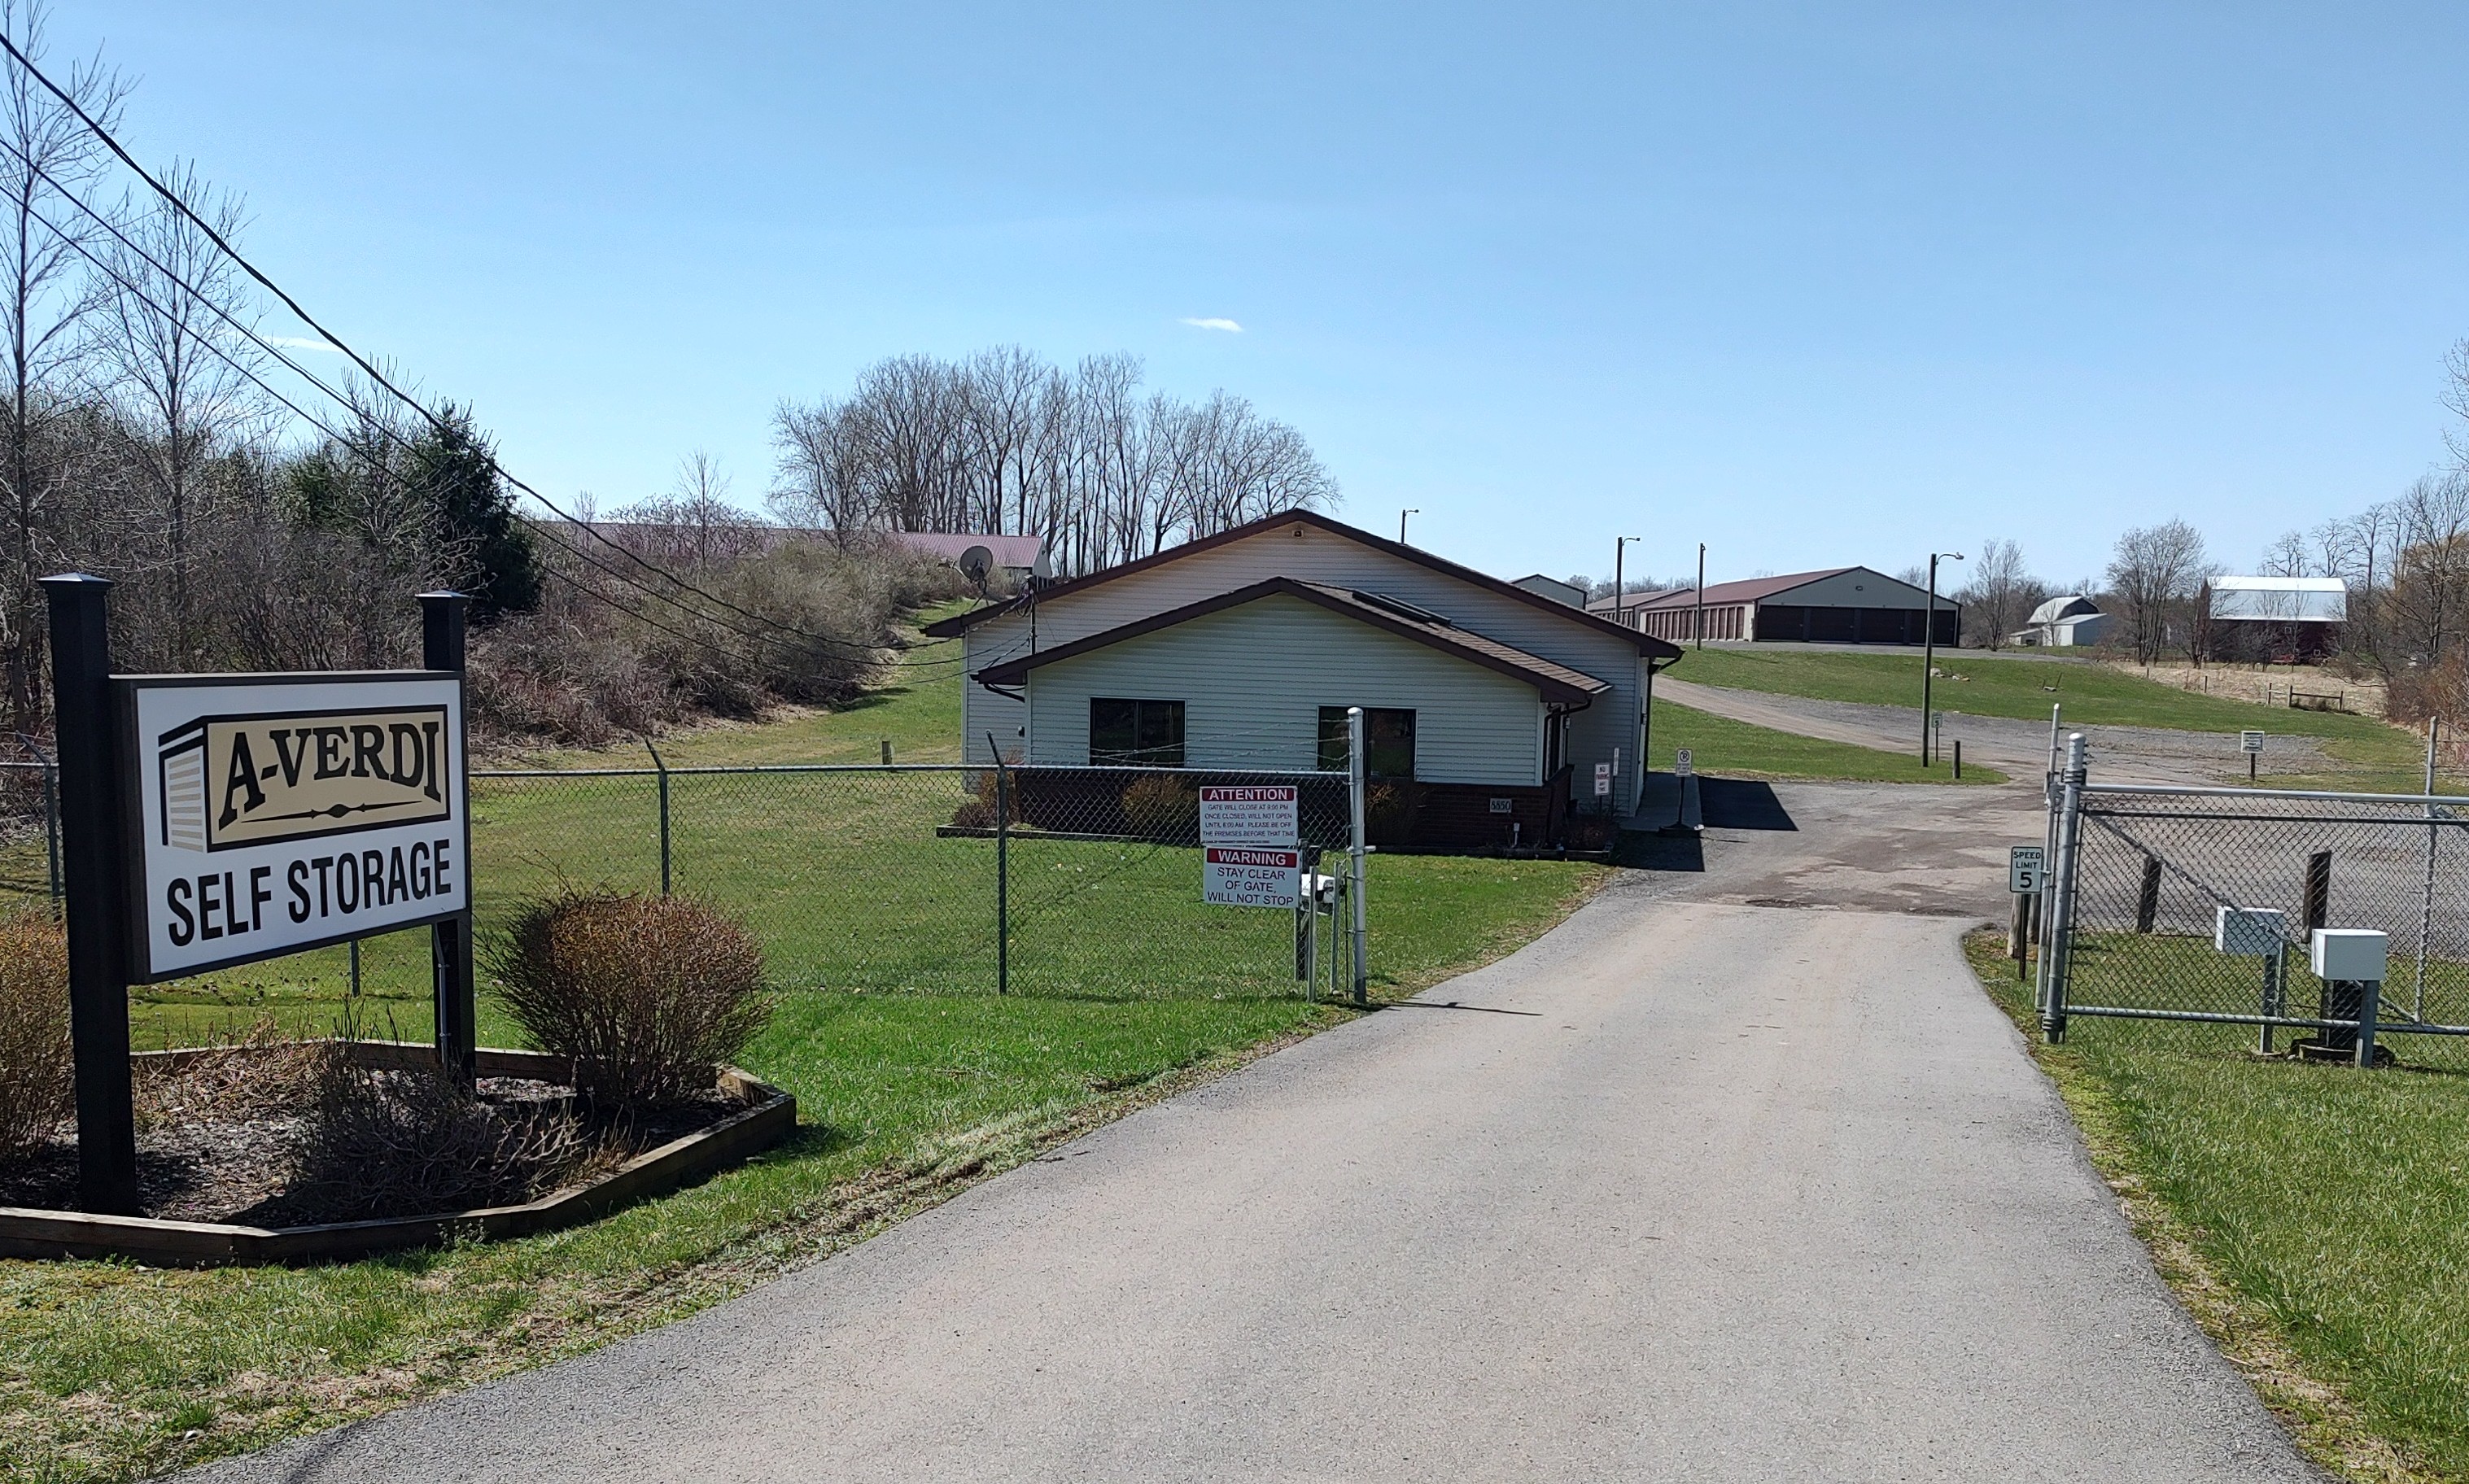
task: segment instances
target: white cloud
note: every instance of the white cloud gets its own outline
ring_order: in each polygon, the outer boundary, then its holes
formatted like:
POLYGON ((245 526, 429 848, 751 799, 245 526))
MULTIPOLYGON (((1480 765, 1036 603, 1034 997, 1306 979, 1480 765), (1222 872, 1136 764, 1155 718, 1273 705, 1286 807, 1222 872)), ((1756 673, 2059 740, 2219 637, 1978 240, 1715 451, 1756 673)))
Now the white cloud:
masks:
POLYGON ((341 354, 338 348, 317 338, 278 335, 268 335, 264 338, 270 344, 280 348, 341 354))
POLYGON ((1180 322, 1185 325, 1203 330, 1237 333, 1242 333, 1242 326, 1233 319, 1218 317, 1185 317, 1180 322))

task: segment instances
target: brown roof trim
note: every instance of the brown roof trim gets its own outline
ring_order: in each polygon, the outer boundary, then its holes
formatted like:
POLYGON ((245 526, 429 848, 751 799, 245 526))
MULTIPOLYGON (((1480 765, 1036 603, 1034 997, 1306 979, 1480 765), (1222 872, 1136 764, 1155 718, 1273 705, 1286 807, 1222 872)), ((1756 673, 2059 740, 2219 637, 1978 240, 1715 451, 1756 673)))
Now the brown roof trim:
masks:
MULTIPOLYGON (((1655 595, 1650 602, 1635 605, 1665 610, 1696 606, 1699 602, 1712 605, 1760 602, 1788 595, 1791 590, 1824 580, 1860 572, 1926 597, 1927 589, 1877 570, 1857 565, 1758 579, 1739 580, 1707 587, 1701 598, 1692 589, 1684 588, 1655 595)), ((1961 604, 1944 592, 1937 595, 1942 611, 1959 610, 1961 604)))
MULTIPOLYGON (((1288 524, 1309 525, 1594 629, 1633 643, 1639 652, 1658 658, 1678 658, 1678 647, 1510 582, 1305 509, 1292 508, 1146 557, 1041 588, 1039 601, 1051 601, 1206 550, 1288 524)), ((937 639, 958 636, 981 622, 1022 607, 1027 600, 1023 596, 937 621, 924 628, 923 632, 937 639)))
POLYGON ((1068 659, 1271 596, 1290 596, 1535 686, 1547 698, 1582 705, 1612 688, 1607 682, 1470 632, 1411 621, 1352 598, 1343 590, 1279 576, 977 672, 973 678, 986 685, 1021 684, 1034 668, 1068 659))

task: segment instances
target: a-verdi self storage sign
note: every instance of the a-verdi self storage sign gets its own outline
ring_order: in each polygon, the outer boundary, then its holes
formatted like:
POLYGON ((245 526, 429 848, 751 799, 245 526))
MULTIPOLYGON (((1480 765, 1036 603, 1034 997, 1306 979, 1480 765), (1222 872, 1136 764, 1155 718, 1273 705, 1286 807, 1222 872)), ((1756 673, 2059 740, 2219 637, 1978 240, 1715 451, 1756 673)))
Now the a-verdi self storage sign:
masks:
POLYGON ((119 681, 127 758, 134 771, 122 797, 134 800, 131 979, 157 980, 448 918, 469 906, 468 817, 460 676, 395 672, 363 675, 140 677, 119 681))

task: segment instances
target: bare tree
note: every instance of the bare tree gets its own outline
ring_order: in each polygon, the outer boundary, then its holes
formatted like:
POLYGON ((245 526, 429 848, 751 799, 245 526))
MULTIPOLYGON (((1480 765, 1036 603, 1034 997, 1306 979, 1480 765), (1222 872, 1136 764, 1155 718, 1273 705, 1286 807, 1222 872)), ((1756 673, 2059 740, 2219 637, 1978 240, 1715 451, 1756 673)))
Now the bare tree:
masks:
MULTIPOLYGON (((54 494, 73 473, 70 466, 44 453, 62 448, 48 425, 76 406, 73 390, 82 378, 83 327, 97 298, 80 252, 101 235, 64 195, 92 188, 109 160, 98 137, 25 68, 11 62, 0 77, 0 333, 7 354, 6 408, 0 410, 0 468, 10 523, 7 580, 0 586, 0 685, 5 685, 11 727, 21 734, 38 729, 43 706, 40 651, 44 618, 35 580, 48 560, 43 536, 54 494)), ((127 85, 97 57, 71 64, 61 85, 78 105, 108 128, 115 126, 127 85)), ((40 0, 0 0, 0 26, 22 54, 39 63, 45 56, 48 9, 40 0)))
POLYGON ((1973 618, 1966 628, 1991 651, 2002 648, 2029 618, 2034 608, 2047 596, 2046 587, 2028 573, 2019 546, 2015 541, 1991 538, 1984 542, 1967 585, 1955 594, 1973 618))
POLYGON ((2264 550, 2259 570, 2265 575, 2298 578, 2319 575, 2313 569, 2313 551, 2304 533, 2294 529, 2285 533, 2264 550))
POLYGON ((2191 606, 2213 573, 2201 535, 2180 518, 2157 525, 2131 530, 2119 537, 2106 574, 2108 590, 2122 607, 2134 652, 2139 661, 2149 665, 2175 643, 2194 647, 2196 628, 2191 606))
MULTIPOLYGON (((197 514, 198 471, 219 445, 262 420, 265 406, 242 368, 260 363, 254 345, 222 321, 225 314, 244 325, 254 321, 240 271, 196 220, 158 197, 125 213, 127 243, 115 242, 107 254, 110 281, 103 288, 102 333, 112 363, 114 399, 132 442, 133 460, 165 522, 173 647, 177 658, 194 658, 199 634, 192 585, 191 527, 197 514)), ((244 224, 242 201, 204 183, 191 164, 176 161, 163 175, 170 193, 228 241, 244 224)))
POLYGON ((1012 532, 1044 537, 1056 572, 1071 574, 1118 563, 1281 510, 1335 504, 1338 489, 1300 433, 1222 391, 1196 406, 1162 393, 1141 394, 1142 364, 1128 355, 1091 356, 1067 373, 1009 347, 952 364, 918 355, 882 362, 862 374, 848 399, 781 403, 773 418, 777 463, 769 505, 789 524, 830 530, 839 539, 871 529, 1012 532))

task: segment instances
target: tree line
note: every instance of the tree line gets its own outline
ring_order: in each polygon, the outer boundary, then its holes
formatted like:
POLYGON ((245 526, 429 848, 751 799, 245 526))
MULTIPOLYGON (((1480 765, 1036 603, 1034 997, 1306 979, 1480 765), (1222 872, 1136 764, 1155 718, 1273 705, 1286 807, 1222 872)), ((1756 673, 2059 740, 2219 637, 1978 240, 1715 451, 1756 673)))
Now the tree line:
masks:
POLYGON ((1335 505, 1339 488, 1300 432, 1222 390, 1196 403, 1142 388, 1142 362, 1125 354, 1092 356, 1066 370, 1014 346, 954 360, 915 354, 883 360, 860 373, 845 397, 782 401, 773 419, 778 461, 770 508, 785 524, 835 533, 947 531, 1042 537, 1056 576, 1074 575, 1125 561, 1285 509, 1335 505))

